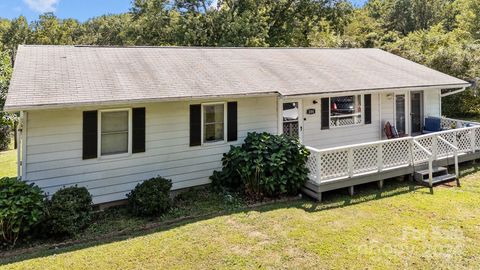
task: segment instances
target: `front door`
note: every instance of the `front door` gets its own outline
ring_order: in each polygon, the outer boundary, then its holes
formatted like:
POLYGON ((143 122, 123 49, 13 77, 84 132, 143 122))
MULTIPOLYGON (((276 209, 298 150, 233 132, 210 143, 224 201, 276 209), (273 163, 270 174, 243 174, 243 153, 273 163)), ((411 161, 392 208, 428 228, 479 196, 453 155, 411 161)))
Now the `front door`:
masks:
POLYGON ((301 101, 285 101, 282 105, 282 125, 283 123, 282 130, 283 134, 286 134, 293 137, 298 138, 302 141, 302 116, 301 101))
POLYGON ((421 91, 414 91, 416 92, 411 92, 410 96, 411 104, 411 131, 412 135, 420 134, 422 132, 423 128, 423 92, 421 91))

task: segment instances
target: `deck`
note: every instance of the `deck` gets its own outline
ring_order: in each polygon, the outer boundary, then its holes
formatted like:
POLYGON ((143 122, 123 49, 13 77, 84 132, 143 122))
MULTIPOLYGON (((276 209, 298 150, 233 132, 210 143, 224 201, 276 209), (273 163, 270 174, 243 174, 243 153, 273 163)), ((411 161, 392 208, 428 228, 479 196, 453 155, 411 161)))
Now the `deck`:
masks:
POLYGON ((308 195, 321 201, 322 192, 348 187, 353 195, 353 186, 371 182, 378 182, 379 186, 383 186, 383 180, 401 176, 412 175, 419 170, 428 170, 429 174, 427 183, 432 187, 434 168, 442 166, 454 165, 455 175, 459 177, 458 164, 480 158, 480 123, 459 120, 447 118, 441 118, 442 131, 413 137, 408 137, 323 149, 307 147, 311 153, 306 164, 310 171, 309 179, 303 190, 308 195))

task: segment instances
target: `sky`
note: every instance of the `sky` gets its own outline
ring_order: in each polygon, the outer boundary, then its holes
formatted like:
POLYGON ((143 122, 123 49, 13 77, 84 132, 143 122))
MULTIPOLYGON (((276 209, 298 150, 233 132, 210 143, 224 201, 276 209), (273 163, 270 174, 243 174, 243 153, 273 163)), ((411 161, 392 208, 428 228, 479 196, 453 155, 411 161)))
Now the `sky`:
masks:
MULTIPOLYGON (((131 0, 0 0, 0 17, 11 19, 22 15, 26 17, 28 21, 32 21, 38 18, 39 15, 46 12, 53 12, 60 18, 74 18, 83 22, 90 18, 106 14, 115 14, 127 12, 131 6, 131 0)), ((350 0, 355 6, 360 6, 368 0, 350 0)))

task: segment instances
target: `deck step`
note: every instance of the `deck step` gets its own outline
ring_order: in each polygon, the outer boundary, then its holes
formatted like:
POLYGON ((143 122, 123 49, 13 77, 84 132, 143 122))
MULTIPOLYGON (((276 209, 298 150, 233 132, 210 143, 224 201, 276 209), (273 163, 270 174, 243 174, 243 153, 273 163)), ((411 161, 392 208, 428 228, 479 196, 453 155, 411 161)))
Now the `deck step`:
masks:
MULTIPOLYGON (((429 178, 429 171, 430 170, 427 169, 423 170, 415 171, 415 175, 414 176, 415 180, 420 181, 422 181, 429 178)), ((448 171, 446 167, 435 167, 432 169, 432 173, 433 177, 436 177, 449 174, 448 173, 448 171)))
MULTIPOLYGON (((447 174, 438 176, 432 178, 432 184, 434 185, 442 183, 451 181, 456 180, 456 175, 454 174, 447 174)), ((429 181, 428 178, 421 181, 424 184, 429 185, 429 181)))

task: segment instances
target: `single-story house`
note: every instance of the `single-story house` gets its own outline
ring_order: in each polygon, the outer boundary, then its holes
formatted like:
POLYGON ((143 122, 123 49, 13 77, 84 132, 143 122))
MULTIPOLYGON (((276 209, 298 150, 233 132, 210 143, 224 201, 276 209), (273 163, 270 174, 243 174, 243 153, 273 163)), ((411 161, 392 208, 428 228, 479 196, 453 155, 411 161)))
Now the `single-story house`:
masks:
POLYGON ((213 171, 221 168, 222 154, 228 151, 231 145, 239 145, 249 132, 285 133, 299 138, 312 152, 309 162, 311 191, 317 192, 366 182, 365 174, 380 179, 392 176, 394 171, 404 174, 418 163, 426 163, 462 153, 462 137, 449 135, 463 130, 468 133, 468 153, 474 153, 480 146, 480 131, 466 123, 442 118, 441 126, 448 130, 454 124, 462 125, 463 129, 451 129, 442 137, 430 134, 414 137, 421 134, 427 117, 441 117, 441 96, 463 91, 469 83, 378 49, 254 48, 127 47, 69 46, 20 46, 17 52, 12 79, 5 106, 6 111, 21 113, 19 160, 19 177, 28 182, 33 182, 51 194, 63 186, 77 185, 89 188, 95 204, 120 200, 141 181, 158 175, 172 179, 174 190, 207 184, 213 171), (387 139, 384 126, 388 121, 393 127, 398 139, 387 139))

